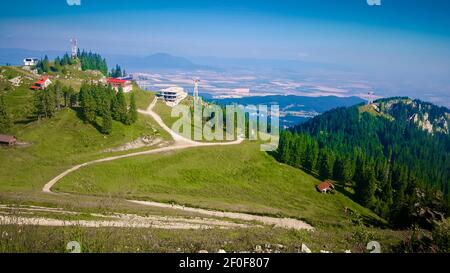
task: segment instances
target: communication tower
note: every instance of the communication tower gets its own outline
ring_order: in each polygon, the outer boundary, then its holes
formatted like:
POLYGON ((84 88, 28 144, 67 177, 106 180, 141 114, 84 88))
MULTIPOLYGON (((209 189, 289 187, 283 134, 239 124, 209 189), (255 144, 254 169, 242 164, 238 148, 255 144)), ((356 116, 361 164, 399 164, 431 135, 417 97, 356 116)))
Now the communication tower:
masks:
POLYGON ((369 105, 373 104, 375 96, 375 93, 373 92, 368 92, 367 96, 368 104, 369 105))
POLYGON ((194 101, 198 101, 199 99, 199 85, 200 79, 198 78, 194 78, 194 91, 193 93, 194 101))
POLYGON ((72 58, 76 58, 77 57, 78 49, 78 43, 77 39, 73 38, 70 40, 71 44, 71 56, 72 58))

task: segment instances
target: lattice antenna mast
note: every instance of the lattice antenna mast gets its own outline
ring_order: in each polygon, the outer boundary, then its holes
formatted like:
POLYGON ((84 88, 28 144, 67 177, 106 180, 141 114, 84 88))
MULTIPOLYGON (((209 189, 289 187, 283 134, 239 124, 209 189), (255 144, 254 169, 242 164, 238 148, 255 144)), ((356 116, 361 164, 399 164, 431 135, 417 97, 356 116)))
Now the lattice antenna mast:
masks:
POLYGON ((70 40, 71 44, 71 56, 72 58, 76 58, 78 53, 78 43, 77 39, 73 38, 70 40))
POLYGON ((369 105, 373 104, 375 97, 375 93, 373 92, 368 92, 367 96, 368 104, 369 105))
POLYGON ((200 79, 198 78, 196 78, 192 81, 194 81, 194 90, 193 94, 194 100, 195 101, 199 100, 199 85, 200 79))

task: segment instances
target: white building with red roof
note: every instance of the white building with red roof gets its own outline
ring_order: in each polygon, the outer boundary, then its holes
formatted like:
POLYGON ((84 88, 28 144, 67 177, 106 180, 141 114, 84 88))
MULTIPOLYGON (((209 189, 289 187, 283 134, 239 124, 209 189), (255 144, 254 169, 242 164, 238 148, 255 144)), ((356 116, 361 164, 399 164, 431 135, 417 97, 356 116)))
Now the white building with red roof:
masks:
POLYGON ((47 88, 52 83, 48 76, 47 76, 42 77, 42 78, 35 82, 31 88, 31 89, 36 90, 43 90, 47 88))
POLYGON ((110 78, 107 80, 107 84, 109 85, 118 92, 118 91, 120 87, 122 88, 124 93, 126 93, 131 92, 133 88, 132 83, 130 80, 115 78, 110 78))

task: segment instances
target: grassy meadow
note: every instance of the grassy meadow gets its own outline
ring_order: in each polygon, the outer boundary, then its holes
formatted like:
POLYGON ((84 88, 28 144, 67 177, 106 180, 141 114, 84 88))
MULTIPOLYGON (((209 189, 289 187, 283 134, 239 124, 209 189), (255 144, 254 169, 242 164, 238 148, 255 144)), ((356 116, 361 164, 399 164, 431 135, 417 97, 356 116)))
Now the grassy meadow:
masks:
MULTIPOLYGON (((0 191, 5 192, 28 191, 40 191, 43 185, 56 175, 70 167, 91 160, 105 157, 114 154, 104 152, 108 148, 117 147, 145 135, 160 137, 164 139, 170 139, 169 135, 158 126, 156 122, 149 117, 140 114, 137 123, 127 126, 113 120, 113 133, 107 136, 100 133, 94 126, 84 123, 78 116, 76 109, 67 108, 57 113, 54 118, 37 121, 29 118, 34 100, 34 91, 30 90, 28 84, 24 83, 20 86, 3 93, 8 109, 12 114, 15 124, 11 131, 23 145, 12 147, 0 147, 0 159, 2 163, 0 167, 0 191)), ((138 108, 150 104, 154 97, 154 93, 143 91, 136 87, 135 91, 138 108)))
MULTIPOLYGON (((171 112, 172 114, 172 107, 168 106, 164 102, 159 100, 155 105, 153 111, 158 114, 166 125, 171 128, 174 123, 182 117, 172 117, 171 112)), ((193 119, 193 114, 191 111, 191 122, 192 120, 191 129, 191 139, 194 139, 194 131, 197 130, 203 131, 204 127, 206 125, 206 121, 205 117, 202 121, 202 125, 201 129, 197 124, 194 124, 193 119)), ((189 97, 185 99, 179 104, 185 106, 192 107, 193 103, 193 97, 189 97)), ((204 138, 196 141, 203 142, 226 142, 226 133, 224 130, 223 134, 223 140, 208 140, 204 138)), ((225 130, 227 125, 224 123, 223 125, 225 130)), ((211 132, 215 133, 215 130, 211 128, 211 132)), ((234 138, 236 140, 236 132, 234 138)))
POLYGON ((164 202, 173 202, 190 206, 231 211, 292 217, 304 220, 315 226, 345 226, 349 217, 345 211, 345 207, 357 212, 370 221, 383 222, 379 218, 368 210, 358 205, 342 194, 329 195, 319 194, 315 188, 319 181, 300 170, 277 163, 271 156, 259 150, 259 142, 246 142, 240 145, 197 148, 181 151, 130 158, 89 166, 69 175, 61 180, 54 188, 58 191, 103 196, 112 196, 131 199, 131 198, 164 202))
POLYGON ((355 231, 336 230, 332 232, 322 231, 313 232, 289 230, 269 227, 236 229, 226 230, 221 229, 191 230, 140 229, 126 228, 97 228, 65 227, 51 227, 29 226, 21 227, 0 225, 0 252, 11 252, 15 253, 26 252, 53 252, 57 253, 68 252, 66 248, 67 243, 71 241, 80 242, 82 253, 116 253, 194 253, 204 249, 213 254, 221 248, 228 253, 235 252, 255 252, 259 246, 262 252, 270 253, 277 252, 284 252, 293 253, 300 252, 302 244, 306 244, 313 252, 328 251, 339 253, 349 250, 355 253, 367 253, 366 245, 369 240, 374 239, 380 240, 382 252, 393 252, 402 240, 409 236, 409 232, 398 232, 375 230, 371 229, 365 232, 355 231))

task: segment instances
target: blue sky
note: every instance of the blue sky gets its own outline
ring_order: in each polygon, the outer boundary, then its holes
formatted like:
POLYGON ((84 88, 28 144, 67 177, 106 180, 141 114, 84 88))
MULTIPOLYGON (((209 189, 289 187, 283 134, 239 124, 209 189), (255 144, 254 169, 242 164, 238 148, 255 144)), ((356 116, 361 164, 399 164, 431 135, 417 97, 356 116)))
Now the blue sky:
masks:
POLYGON ((4 1, 0 13, 0 48, 21 48, 45 50, 67 50, 69 37, 75 36, 79 39, 81 47, 104 53, 139 55, 149 55, 156 52, 164 52, 187 57, 196 56, 236 57, 282 59, 334 63, 350 66, 393 78, 435 80, 442 83, 439 88, 450 93, 450 87, 446 86, 450 75, 450 0, 381 0, 381 6, 369 6, 365 0, 302 0, 290 1, 246 0, 234 1, 218 0, 186 1, 175 0, 127 1, 81 0, 81 6, 69 6, 65 0, 29 0, 4 1))
POLYGON ((81 6, 69 6, 65 0, 17 0, 3 2, 0 14, 1 46, 60 49, 66 45, 65 37, 77 36, 89 47, 113 53, 132 53, 145 54, 167 48, 191 55, 208 54, 230 56, 280 57, 293 58, 297 50, 297 57, 309 55, 306 51, 318 46, 325 50, 329 45, 324 45, 333 40, 333 46, 361 50, 378 48, 382 43, 392 42, 394 49, 412 43, 412 49, 420 49, 418 41, 430 41, 424 48, 446 49, 450 38, 450 0, 381 0, 382 5, 378 7, 370 6, 363 0, 310 0, 280 1, 250 0, 228 1, 205 0, 201 1, 175 0, 129 1, 81 0, 81 6), (26 39, 29 35, 43 37, 32 41, 26 39), (107 44, 110 40, 115 44, 107 44))

